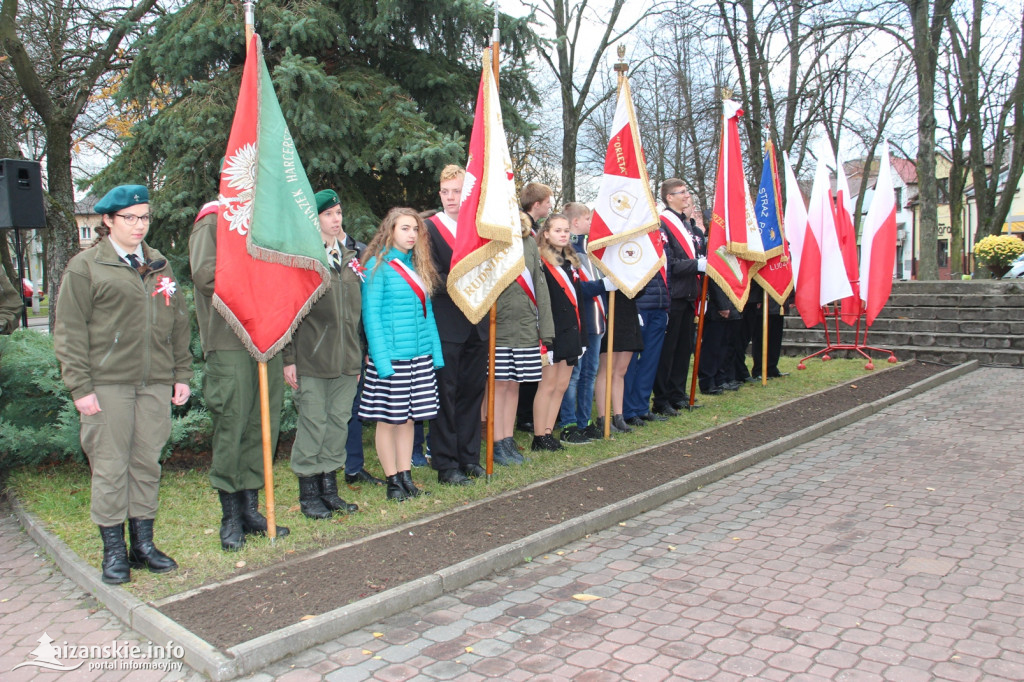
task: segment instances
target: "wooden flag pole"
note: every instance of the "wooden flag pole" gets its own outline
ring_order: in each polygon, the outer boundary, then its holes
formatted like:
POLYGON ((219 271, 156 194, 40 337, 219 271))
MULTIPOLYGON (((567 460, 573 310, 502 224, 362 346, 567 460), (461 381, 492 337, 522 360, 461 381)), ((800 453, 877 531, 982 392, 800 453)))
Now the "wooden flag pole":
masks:
MULTIPOLYGON (((490 308, 489 315, 488 356, 487 404, 486 439, 486 454, 485 481, 489 484, 493 471, 494 442, 495 404, 496 343, 496 327, 497 309, 495 301, 490 308)), ((498 7, 495 1, 494 10, 494 23, 492 35, 492 66, 496 91, 499 89, 499 63, 500 33, 498 23, 498 7)))
POLYGON ((767 386, 767 369, 768 347, 768 331, 769 327, 768 308, 768 293, 766 287, 763 291, 763 300, 762 307, 763 311, 762 328, 762 347, 761 352, 762 356, 762 360, 761 369, 762 367, 761 380, 762 386, 767 386))
MULTIPOLYGON (((694 409, 698 380, 698 376, 702 346, 702 341, 705 317, 707 306, 708 284, 708 275, 705 273, 702 279, 702 287, 700 296, 697 302, 697 334, 692 373, 688 409, 692 410, 694 409)), ((713 228, 713 224, 709 222, 708 229, 709 232, 713 228)))
MULTIPOLYGON (((612 379, 615 365, 614 360, 614 338, 615 292, 609 292, 609 298, 607 326, 607 338, 606 383, 603 428, 603 439, 610 439, 610 427, 612 415, 612 379)), ((628 63, 624 62, 625 52, 625 46, 620 44, 616 50, 620 61, 614 64, 613 68, 617 75, 617 93, 616 102, 621 91, 628 69, 628 63)))
MULTIPOLYGON (((267 525, 267 535, 273 544, 276 538, 276 522, 274 497, 273 458, 270 421, 268 371, 266 362, 262 361, 258 363, 258 370, 263 458, 265 498, 267 525)), ((244 11, 246 46, 247 52, 250 47, 254 33, 254 4, 253 0, 248 0, 243 4, 244 11)))
POLYGON ((612 377, 614 368, 613 353, 614 327, 615 301, 615 292, 609 292, 609 299, 607 325, 607 342, 605 388, 605 399, 603 407, 603 439, 610 439, 611 406, 612 400, 612 377))

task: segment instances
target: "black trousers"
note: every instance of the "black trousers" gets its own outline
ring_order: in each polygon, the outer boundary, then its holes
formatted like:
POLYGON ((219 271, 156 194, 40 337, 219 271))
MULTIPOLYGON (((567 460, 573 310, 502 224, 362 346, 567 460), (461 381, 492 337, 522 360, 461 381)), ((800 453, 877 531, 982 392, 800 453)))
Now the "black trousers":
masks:
POLYGON ((678 405, 689 402, 687 380, 693 348, 695 307, 692 301, 674 299, 671 304, 666 332, 653 389, 653 405, 655 412, 667 406, 678 405))
POLYGON ((432 465, 438 471, 457 469, 460 465, 479 464, 481 439, 481 406, 486 390, 487 366, 487 342, 473 332, 465 343, 442 341, 442 350, 445 366, 437 371, 439 410, 437 417, 431 421, 428 435, 432 465))

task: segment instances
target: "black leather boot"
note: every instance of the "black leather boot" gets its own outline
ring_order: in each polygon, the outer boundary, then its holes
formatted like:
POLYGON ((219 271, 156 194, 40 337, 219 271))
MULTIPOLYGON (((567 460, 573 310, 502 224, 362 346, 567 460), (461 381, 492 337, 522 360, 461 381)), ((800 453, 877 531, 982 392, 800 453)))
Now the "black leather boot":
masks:
POLYGON ((130 581, 130 569, 124 537, 124 523, 114 526, 99 526, 100 533, 104 548, 102 564, 102 581, 109 584, 121 584, 130 581))
POLYGON ((332 514, 331 510, 321 500, 322 491, 320 475, 306 477, 298 477, 300 507, 303 515, 312 519, 321 520, 330 518, 332 514))
POLYGON ((386 476, 386 496, 388 500, 405 501, 409 496, 400 478, 399 473, 391 476, 386 476))
POLYGON ((222 520, 220 530, 220 537, 223 551, 239 551, 245 543, 242 520, 242 509, 244 505, 243 492, 227 492, 218 490, 219 497, 222 509, 222 520))
MULTIPOLYGON (((267 520, 259 511, 259 489, 254 489, 240 491, 243 500, 242 509, 242 527, 245 535, 266 536, 268 528, 267 520)), ((281 526, 276 526, 276 537, 281 538, 290 534, 289 528, 281 526)))
POLYGON ((340 498, 338 493, 337 476, 336 470, 330 472, 326 472, 321 475, 321 482, 322 494, 320 498, 324 505, 332 511, 341 511, 344 515, 358 511, 358 505, 346 503, 344 499, 340 498))
POLYGON ((614 429, 618 429, 619 432, 628 433, 633 431, 633 428, 626 423, 624 419, 622 414, 613 415, 611 424, 614 429))
POLYGON ((410 470, 398 472, 397 476, 403 488, 409 497, 417 497, 421 495, 427 496, 431 495, 429 491, 419 489, 414 483, 412 479, 410 470))
POLYGON ((153 535, 154 519, 145 519, 129 518, 128 522, 129 526, 130 548, 128 559, 131 568, 145 568, 154 573, 165 573, 177 569, 178 565, 173 559, 156 548, 153 542, 153 535))

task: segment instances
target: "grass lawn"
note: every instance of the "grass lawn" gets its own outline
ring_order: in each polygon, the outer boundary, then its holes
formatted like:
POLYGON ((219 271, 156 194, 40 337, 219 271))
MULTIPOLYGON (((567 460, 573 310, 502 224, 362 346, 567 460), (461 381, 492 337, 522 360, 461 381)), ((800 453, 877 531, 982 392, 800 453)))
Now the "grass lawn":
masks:
MULTIPOLYGON (((320 548, 328 547, 545 479, 643 447, 658 444, 743 417, 868 373, 862 360, 812 361, 807 370, 797 371, 795 358, 783 358, 779 368, 791 376, 769 381, 767 387, 750 383, 736 392, 699 398, 704 408, 603 441, 551 453, 525 453, 530 460, 524 467, 496 467, 490 483, 480 479, 472 486, 454 488, 438 485, 435 473, 426 468, 412 470, 415 482, 433 494, 400 504, 386 502, 383 487, 362 486, 350 489, 340 480, 341 496, 361 507, 356 514, 319 521, 308 520, 299 512, 297 482, 286 460, 276 462, 274 469, 275 508, 278 525, 289 526, 292 534, 271 544, 267 538, 250 538, 240 553, 221 552, 219 541, 220 508, 217 496, 209 486, 206 469, 164 471, 155 535, 156 544, 179 563, 179 571, 159 576, 137 570, 126 588, 143 600, 157 599, 320 548)), ((89 518, 90 484, 88 468, 83 463, 73 462, 41 470, 19 470, 12 472, 7 484, 24 506, 90 564, 99 569, 102 553, 98 531, 89 518)), ((381 476, 373 447, 373 428, 363 429, 367 469, 381 476)), ((530 436, 517 432, 517 441, 528 448, 530 436)))

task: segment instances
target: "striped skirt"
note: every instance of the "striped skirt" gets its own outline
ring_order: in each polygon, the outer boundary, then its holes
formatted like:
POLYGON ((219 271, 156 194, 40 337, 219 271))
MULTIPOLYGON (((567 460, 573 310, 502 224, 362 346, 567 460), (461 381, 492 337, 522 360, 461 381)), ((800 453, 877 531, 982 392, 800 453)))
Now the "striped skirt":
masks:
POLYGON ((435 370, 431 356, 420 356, 411 360, 396 360, 391 363, 395 373, 386 378, 381 379, 371 358, 367 364, 358 414, 361 420, 398 424, 402 424, 409 420, 419 421, 433 419, 437 415, 439 407, 435 370))
POLYGON ((518 348, 496 347, 495 381, 508 381, 520 383, 529 382, 539 382, 541 378, 542 361, 539 346, 527 348, 518 348))

